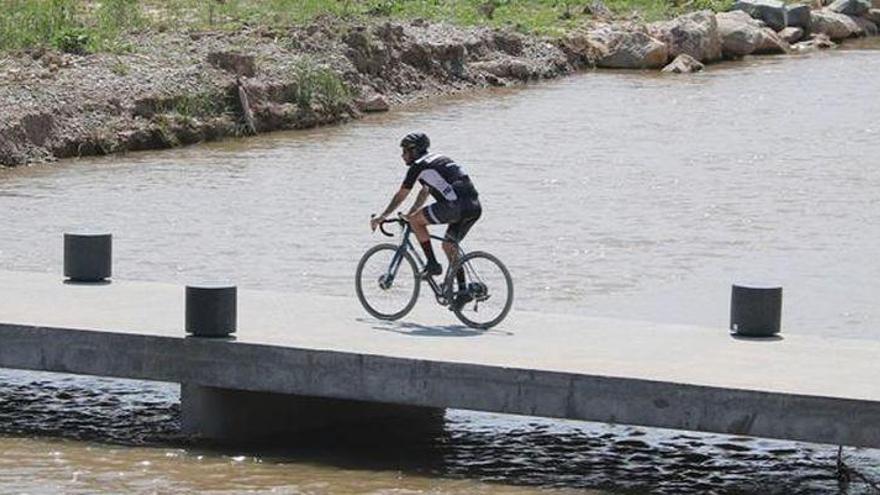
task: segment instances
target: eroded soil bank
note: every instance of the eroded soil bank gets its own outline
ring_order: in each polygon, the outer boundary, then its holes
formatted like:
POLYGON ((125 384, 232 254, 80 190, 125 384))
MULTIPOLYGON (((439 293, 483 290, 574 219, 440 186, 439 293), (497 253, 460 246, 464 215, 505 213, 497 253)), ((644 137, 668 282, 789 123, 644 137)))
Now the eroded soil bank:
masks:
POLYGON ((338 123, 414 100, 489 86, 501 86, 557 77, 587 68, 663 69, 668 72, 690 72, 702 69, 703 64, 755 54, 794 53, 831 46, 843 39, 877 34, 880 11, 862 0, 839 0, 828 7, 788 6, 780 24, 772 9, 752 8, 744 1, 735 11, 716 14, 709 11, 696 12, 668 21, 647 24, 598 17, 563 36, 554 38, 525 35, 510 29, 466 28, 421 20, 356 22, 324 17, 306 26, 285 29, 247 28, 234 32, 143 32, 131 34, 132 53, 79 55, 43 49, 10 52, 0 55, 0 165, 12 166, 70 157, 170 147, 225 137, 338 123))

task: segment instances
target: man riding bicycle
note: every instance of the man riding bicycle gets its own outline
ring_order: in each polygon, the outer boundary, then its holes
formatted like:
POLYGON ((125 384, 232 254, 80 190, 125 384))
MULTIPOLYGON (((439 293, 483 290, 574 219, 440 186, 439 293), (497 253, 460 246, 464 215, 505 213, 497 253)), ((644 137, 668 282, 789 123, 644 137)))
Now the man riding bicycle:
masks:
MULTIPOLYGON (((477 192, 470 179, 454 161, 443 155, 428 153, 430 139, 423 133, 417 132, 406 135, 400 143, 404 163, 409 168, 401 186, 382 214, 372 219, 370 224, 372 231, 404 202, 417 180, 422 186, 414 203, 405 216, 422 247, 427 259, 424 276, 433 276, 442 274, 442 268, 435 258, 427 228, 428 224, 449 224, 445 236, 448 240, 443 242, 442 246, 451 267, 455 264, 458 254, 455 242, 460 242, 479 218, 482 211, 477 192), (436 200, 432 205, 422 208, 429 194, 436 200)), ((459 271, 456 275, 459 292, 453 304, 459 308, 473 298, 465 292, 465 271, 459 271)))

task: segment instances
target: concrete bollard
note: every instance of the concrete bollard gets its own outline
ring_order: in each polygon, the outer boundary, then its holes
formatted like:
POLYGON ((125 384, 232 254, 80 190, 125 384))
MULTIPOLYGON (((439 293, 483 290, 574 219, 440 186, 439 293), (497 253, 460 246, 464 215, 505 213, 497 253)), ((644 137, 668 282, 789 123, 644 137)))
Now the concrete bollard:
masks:
POLYGON ((112 235, 108 233, 64 233, 64 274, 70 281, 81 282, 99 282, 111 277, 112 257, 112 235))
POLYGON ((733 284, 732 289, 730 319, 730 329, 738 335, 753 337, 766 337, 780 333, 781 320, 782 287, 752 287, 733 284))
POLYGON ((197 337, 226 337, 236 332, 237 314, 237 287, 230 284, 199 284, 186 286, 185 305, 185 331, 197 337))

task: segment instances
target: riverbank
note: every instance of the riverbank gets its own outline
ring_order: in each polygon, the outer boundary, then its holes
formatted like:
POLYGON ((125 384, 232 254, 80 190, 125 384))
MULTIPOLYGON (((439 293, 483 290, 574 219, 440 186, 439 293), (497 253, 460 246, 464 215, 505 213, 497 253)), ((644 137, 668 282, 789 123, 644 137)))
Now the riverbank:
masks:
POLYGON ((512 27, 461 27, 424 19, 348 18, 323 15, 302 26, 274 27, 244 25, 233 30, 194 30, 175 32, 146 28, 124 36, 128 50, 90 53, 41 47, 4 52, 0 57, 0 165, 12 166, 70 157, 163 148, 281 129, 299 129, 343 122, 412 101, 482 87, 510 85, 557 77, 588 68, 660 69, 671 72, 692 72, 706 64, 754 54, 795 53, 830 47, 847 38, 877 34, 880 15, 878 0, 839 0, 828 7, 764 7, 745 3, 732 12, 699 11, 665 21, 646 23, 635 17, 622 19, 594 4, 582 20, 556 35, 525 34, 512 27))

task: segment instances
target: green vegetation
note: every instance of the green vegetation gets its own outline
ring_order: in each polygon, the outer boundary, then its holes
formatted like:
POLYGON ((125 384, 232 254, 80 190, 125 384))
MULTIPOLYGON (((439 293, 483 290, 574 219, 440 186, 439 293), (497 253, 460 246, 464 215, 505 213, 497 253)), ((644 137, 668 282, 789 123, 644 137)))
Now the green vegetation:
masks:
POLYGON ((295 102, 301 109, 310 110, 313 103, 317 103, 332 114, 339 115, 344 112, 346 106, 351 100, 351 92, 345 84, 334 71, 324 66, 319 65, 309 58, 303 58, 293 68, 297 85, 293 98, 295 102))
MULTIPOLYGON (((418 17, 467 25, 512 26, 522 31, 543 34, 560 34, 589 18, 589 10, 597 0, 151 0, 147 1, 129 0, 0 0, 0 50, 47 46, 75 52, 100 51, 125 51, 131 48, 120 41, 122 33, 145 28, 162 30, 175 29, 236 29, 246 25, 261 25, 273 27, 303 24, 323 15, 351 18, 377 17, 414 18, 418 17)), ((725 10, 733 0, 605 0, 605 6, 618 16, 637 14, 646 21, 667 18, 684 12, 702 9, 725 10)))
POLYGON ((120 44, 120 34, 148 26, 141 3, 136 0, 103 0, 100 4, 75 0, 2 0, 0 11, 0 49, 8 50, 38 46, 51 46, 66 52, 83 54, 89 52, 126 50, 125 46, 120 44))
POLYGON ((228 100, 228 96, 218 91, 208 91, 199 93, 187 94, 164 100, 157 101, 153 110, 158 114, 176 114, 182 117, 191 118, 197 118, 231 112, 231 106, 228 100))

